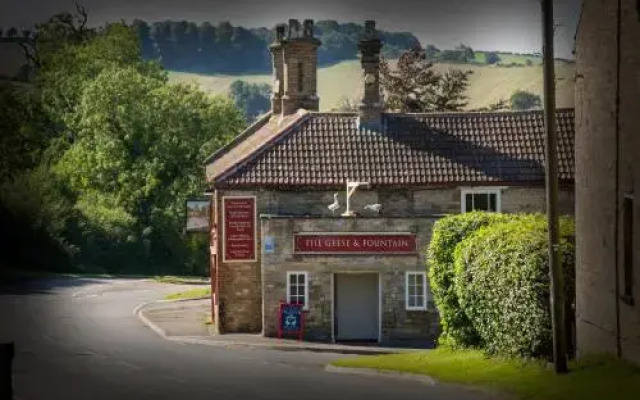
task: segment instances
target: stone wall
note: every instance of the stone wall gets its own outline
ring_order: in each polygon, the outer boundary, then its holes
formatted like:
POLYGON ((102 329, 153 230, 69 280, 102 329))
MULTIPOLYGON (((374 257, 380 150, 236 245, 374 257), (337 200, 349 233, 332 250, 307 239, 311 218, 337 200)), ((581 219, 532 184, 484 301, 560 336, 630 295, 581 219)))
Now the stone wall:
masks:
POLYGON ((616 97, 618 71, 617 60, 617 0, 584 1, 577 38, 576 67, 576 265, 577 304, 576 309, 578 356, 593 353, 617 353, 630 360, 640 362, 640 211, 637 189, 640 185, 640 116, 636 107, 640 101, 640 55, 637 50, 640 34, 639 12, 635 0, 622 0, 620 35, 620 97, 619 118, 617 118, 616 97), (635 306, 620 300, 624 284, 623 262, 622 205, 625 194, 634 195, 634 288, 635 306), (619 314, 619 327, 616 320, 619 314))
MULTIPOLYGON (((384 205, 380 216, 397 217, 421 215, 461 213, 461 188, 453 188, 427 189, 378 189, 374 190, 358 189, 350 200, 352 210, 363 216, 379 216, 363 209, 365 205, 379 203, 384 205)), ((222 194, 227 193, 231 195, 240 194, 251 194, 259 197, 258 214, 309 216, 337 216, 346 210, 344 189, 331 191, 272 191, 268 190, 246 191, 218 191, 222 194), (340 209, 334 214, 326 207, 333 202, 333 193, 338 193, 340 209)), ((501 192, 502 211, 511 213, 516 212, 543 212, 545 208, 545 190, 541 187, 502 187, 501 192)), ((559 194, 559 206, 561 213, 573 215, 574 196, 572 187, 561 187, 559 194)))
POLYGON ((426 266, 422 250, 415 255, 317 255, 293 254, 293 232, 415 232, 419 249, 423 249, 430 240, 432 225, 436 218, 355 218, 346 220, 339 218, 270 217, 265 215, 261 219, 262 235, 275 237, 275 249, 273 253, 262 254, 263 300, 263 333, 268 336, 276 336, 277 330, 279 301, 286 299, 286 279, 288 271, 304 271, 308 273, 309 285, 309 310, 306 316, 306 339, 319 340, 331 340, 333 327, 333 276, 337 273, 355 272, 378 273, 381 287, 381 327, 382 341, 418 339, 435 340, 439 334, 437 312, 428 295, 429 304, 426 311, 406 311, 405 306, 405 271, 424 271, 426 266))
MULTIPOLYGON (((261 331, 261 287, 260 264, 259 257, 256 262, 240 262, 227 263, 223 262, 222 247, 222 198, 227 195, 238 196, 254 195, 254 192, 242 191, 237 191, 232 193, 217 192, 215 198, 217 202, 217 213, 218 239, 217 248, 220 249, 218 257, 218 293, 219 305, 214 320, 214 330, 219 333, 236 332, 257 333, 261 331)), ((259 195, 256 199, 256 206, 258 213, 265 208, 265 197, 259 195)), ((261 246, 259 231, 256 238, 258 250, 261 246)), ((256 224, 260 223, 256 215, 256 224)))
MULTIPOLYGON (((258 261, 251 263, 224 263, 220 254, 219 269, 219 293, 220 307, 215 319, 215 329, 220 332, 262 332, 262 292, 261 255, 258 251, 258 261)), ((435 215, 461 212, 461 188, 450 188, 414 190, 357 190, 351 200, 351 208, 365 217, 378 217, 377 221, 386 221, 386 218, 397 218, 423 216, 431 218, 435 215), (384 208, 380 216, 363 210, 364 204, 382 203, 384 208)), ((257 200, 257 214, 300 216, 312 216, 337 217, 332 223, 343 220, 338 215, 345 211, 344 191, 338 191, 341 209, 333 216, 326 206, 333 202, 333 191, 270 191, 266 190, 244 191, 218 191, 217 193, 218 205, 218 221, 222 221, 221 214, 222 210, 221 203, 222 196, 236 196, 255 195, 257 200)), ((522 212, 543 211, 545 205, 544 188, 510 187, 502 190, 502 207, 504 212, 522 212)), ((564 212, 573 213, 573 191, 565 187, 560 193, 560 207, 564 212)), ((386 302, 405 301, 401 295, 390 292, 386 302)), ((422 317, 409 313, 402 318, 414 319, 422 317)), ((260 231, 257 236, 258 248, 262 248, 260 231)), ((219 235, 218 249, 222 249, 222 236, 219 235)), ((388 274, 381 279, 400 279, 388 274)), ((326 285, 328 283, 316 281, 316 285, 326 285)), ((305 259, 305 267, 313 259, 305 259)), ((313 318, 324 315, 315 313, 313 318)), ((411 323, 407 326, 414 326, 418 323, 411 323)), ((401 335, 400 330, 393 335, 401 335)), ((397 330, 404 329, 398 325, 397 330)), ((401 270, 395 270, 399 275, 401 270)), ((393 329, 390 325, 386 329, 393 329)))

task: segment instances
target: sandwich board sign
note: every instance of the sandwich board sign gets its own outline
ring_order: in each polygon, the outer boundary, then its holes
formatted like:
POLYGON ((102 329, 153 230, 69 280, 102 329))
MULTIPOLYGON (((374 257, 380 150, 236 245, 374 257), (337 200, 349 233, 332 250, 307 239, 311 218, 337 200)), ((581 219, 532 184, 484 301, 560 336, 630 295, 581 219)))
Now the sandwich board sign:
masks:
POLYGON ((282 338, 284 336, 298 336, 298 340, 302 340, 302 338, 304 327, 304 317, 303 306, 302 304, 281 302, 279 310, 278 338, 282 338))

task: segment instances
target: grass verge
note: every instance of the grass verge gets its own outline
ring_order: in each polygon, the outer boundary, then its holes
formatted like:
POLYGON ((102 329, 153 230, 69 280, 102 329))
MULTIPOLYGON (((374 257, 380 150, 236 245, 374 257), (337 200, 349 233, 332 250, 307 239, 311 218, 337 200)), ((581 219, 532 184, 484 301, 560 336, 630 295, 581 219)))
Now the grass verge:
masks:
POLYGON ((604 356, 586 358, 578 362, 570 363, 571 373, 564 375, 557 375, 543 363, 486 356, 480 351, 441 349, 425 352, 372 356, 336 360, 332 364, 339 367, 368 368, 428 375, 443 382, 456 383, 489 387, 514 396, 519 399, 536 400, 595 400, 607 399, 626 400, 637 399, 640 392, 640 367, 604 356))
POLYGON ((211 292, 210 287, 204 288, 199 288, 186 291, 182 292, 175 293, 165 296, 165 299, 170 300, 178 300, 197 299, 206 298, 210 296, 211 292))
POLYGON ((178 284, 202 284, 208 282, 207 278, 202 277, 180 276, 158 276, 153 278, 153 280, 159 283, 178 284))

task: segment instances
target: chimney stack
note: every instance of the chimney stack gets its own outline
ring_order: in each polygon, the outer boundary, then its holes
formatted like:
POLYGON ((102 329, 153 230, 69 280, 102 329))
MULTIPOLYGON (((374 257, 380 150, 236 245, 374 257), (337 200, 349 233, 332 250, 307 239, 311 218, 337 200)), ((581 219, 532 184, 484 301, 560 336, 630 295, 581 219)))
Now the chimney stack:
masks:
POLYGON ((272 115, 287 115, 295 113, 300 108, 315 111, 319 110, 319 100, 317 94, 317 49, 321 43, 318 39, 313 36, 313 20, 305 19, 302 25, 295 19, 290 19, 288 25, 280 24, 276 26, 276 35, 275 40, 269 47, 273 57, 273 76, 274 82, 272 98, 272 115))
POLYGON ((382 105, 380 95, 380 78, 379 74, 380 66, 380 51, 382 47, 382 43, 375 28, 375 21, 369 20, 365 22, 365 30, 362 38, 358 43, 363 74, 364 90, 362 101, 359 107, 358 125, 371 129, 379 129, 381 123, 382 105))

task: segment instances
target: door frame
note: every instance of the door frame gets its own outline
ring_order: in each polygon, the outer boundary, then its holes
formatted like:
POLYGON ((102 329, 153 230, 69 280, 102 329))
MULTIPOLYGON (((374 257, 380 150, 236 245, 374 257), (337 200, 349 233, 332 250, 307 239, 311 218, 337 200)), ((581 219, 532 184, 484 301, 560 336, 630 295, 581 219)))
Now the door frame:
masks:
POLYGON ((361 275, 366 274, 373 274, 377 276, 378 290, 378 335, 377 342, 381 344, 382 338, 382 279, 381 281, 382 273, 375 271, 343 271, 339 272, 331 272, 331 300, 332 304, 331 309, 331 340, 334 344, 337 340, 337 320, 337 314, 336 310, 337 304, 337 284, 338 280, 336 275, 341 274, 357 274, 361 275))

